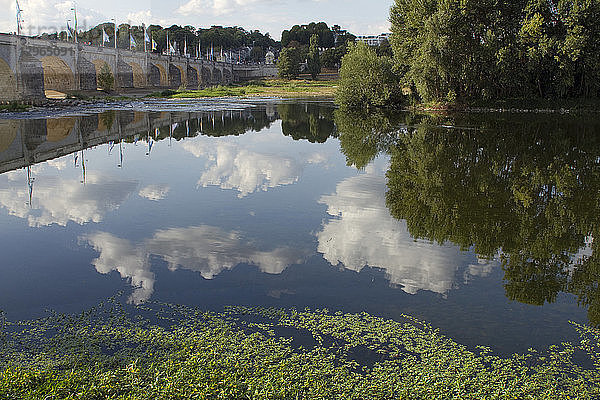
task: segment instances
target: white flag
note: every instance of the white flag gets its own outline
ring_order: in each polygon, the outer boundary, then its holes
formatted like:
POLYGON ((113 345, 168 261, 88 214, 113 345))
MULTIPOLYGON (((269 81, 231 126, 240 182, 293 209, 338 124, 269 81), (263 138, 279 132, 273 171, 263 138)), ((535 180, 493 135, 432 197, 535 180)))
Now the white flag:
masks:
POLYGON ((109 36, 104 29, 102 29, 103 37, 103 44, 106 43, 108 43, 110 40, 109 36))
POLYGON ((136 43, 131 33, 130 36, 130 49, 132 49, 136 47, 136 43))
POLYGON ((151 40, 146 29, 144 29, 145 41, 146 42, 148 43, 152 41, 151 40))
POLYGON ((67 22, 67 27, 66 31, 67 35, 68 38, 72 38, 73 35, 72 30, 70 26, 68 20, 67 22))
POLYGON ((20 35, 20 31, 22 30, 22 11, 18 2, 18 0, 16 0, 16 9, 17 27, 17 31, 20 35))

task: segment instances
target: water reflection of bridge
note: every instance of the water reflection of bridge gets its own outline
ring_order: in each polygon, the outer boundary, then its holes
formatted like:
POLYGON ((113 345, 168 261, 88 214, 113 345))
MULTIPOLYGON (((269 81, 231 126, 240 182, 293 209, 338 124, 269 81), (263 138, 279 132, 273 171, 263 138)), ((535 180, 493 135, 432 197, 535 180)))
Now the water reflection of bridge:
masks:
POLYGON ((266 123, 275 120, 275 116, 269 117, 263 111, 213 111, 192 113, 115 111, 108 111, 101 114, 82 116, 64 117, 52 119, 0 120, 0 174, 22 168, 77 152, 109 142, 116 142, 137 136, 143 140, 151 136, 156 140, 171 136, 178 138, 186 136, 195 136, 204 130, 210 135, 240 134, 244 132, 249 122, 253 126, 258 119, 266 118, 266 123))

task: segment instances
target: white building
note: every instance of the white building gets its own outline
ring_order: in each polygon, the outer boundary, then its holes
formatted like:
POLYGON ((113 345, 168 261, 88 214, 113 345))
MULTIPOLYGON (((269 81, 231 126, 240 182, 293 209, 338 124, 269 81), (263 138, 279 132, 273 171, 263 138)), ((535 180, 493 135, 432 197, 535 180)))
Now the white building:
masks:
POLYGON ((268 64, 274 64, 275 58, 275 56, 273 52, 269 50, 266 54, 265 57, 265 63, 268 64))
POLYGON ((385 40, 389 41, 391 34, 392 33, 383 33, 379 35, 357 36, 356 40, 359 42, 363 42, 370 46, 377 46, 381 45, 385 40))

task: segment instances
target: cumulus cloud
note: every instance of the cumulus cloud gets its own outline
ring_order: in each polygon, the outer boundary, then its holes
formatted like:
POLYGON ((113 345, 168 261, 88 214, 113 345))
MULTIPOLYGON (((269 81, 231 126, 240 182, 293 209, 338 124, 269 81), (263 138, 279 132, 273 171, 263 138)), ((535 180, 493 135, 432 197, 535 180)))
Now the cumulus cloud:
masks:
POLYGON ((157 201, 165 199, 170 191, 170 187, 167 185, 152 184, 147 186, 143 188, 138 192, 139 196, 153 201, 157 201))
MULTIPOLYGON (((34 182, 33 189, 33 204, 29 206, 29 192, 24 175, 18 180, 11 180, 0 182, 0 206, 6 209, 10 214, 27 220, 31 227, 48 226, 54 224, 66 226, 68 222, 73 222, 81 225, 90 222, 98 223, 102 220, 105 214, 118 208, 137 189, 138 183, 134 181, 120 180, 111 178, 98 173, 88 173, 85 185, 77 179, 70 179, 49 175, 38 176, 34 182)), ((25 171, 20 171, 22 175, 25 171)))
MULTIPOLYGON (((71 9, 74 3, 68 0, 19 0, 20 6, 23 11, 23 17, 25 21, 23 25, 26 34, 35 35, 45 32, 54 32, 66 29, 66 20, 69 19, 73 20, 73 13, 71 9)), ((97 23, 107 20, 102 13, 87 7, 78 5, 77 7, 78 15, 78 24, 80 29, 88 29, 97 23)), ((13 15, 16 8, 13 0, 10 4, 13 15)), ((16 29, 13 22, 12 32, 16 29)))
POLYGON ((224 189, 236 189, 239 193, 239 197, 244 197, 257 191, 266 191, 270 188, 297 183, 302 173, 302 164, 296 159, 275 154, 260 153, 244 148, 237 144, 228 142, 209 142, 205 140, 198 140, 183 143, 183 147, 197 157, 204 157, 208 159, 207 169, 202 175, 198 182, 198 186, 218 186, 224 189))
POLYGON ((458 270, 466 265, 468 273, 480 276, 489 274, 491 266, 483 261, 478 261, 474 255, 460 251, 457 247, 449 245, 436 245, 423 241, 413 240, 407 230, 406 222, 397 220, 391 217, 385 203, 386 182, 383 176, 368 173, 347 179, 338 184, 335 194, 321 197, 320 202, 328 206, 327 213, 333 217, 325 223, 321 231, 317 234, 319 251, 331 265, 341 264, 345 268, 359 272, 366 266, 382 268, 391 284, 400 286, 405 292, 413 294, 420 290, 427 290, 443 294, 454 288, 458 270))
POLYGON ((151 270, 149 260, 151 255, 161 258, 167 262, 170 270, 185 269, 199 273, 206 279, 212 279, 223 271, 231 269, 237 265, 243 263, 254 265, 263 272, 271 274, 279 274, 292 264, 300 263, 306 254, 295 248, 281 247, 266 251, 258 248, 255 243, 245 239, 241 233, 234 231, 227 232, 217 227, 204 225, 186 228, 175 228, 157 231, 153 237, 135 246, 129 241, 104 232, 84 236, 80 239, 95 249, 100 256, 91 262, 98 272, 105 274, 115 270, 124 278, 129 280, 134 289, 129 301, 138 304, 149 299, 154 291, 155 276, 151 270))

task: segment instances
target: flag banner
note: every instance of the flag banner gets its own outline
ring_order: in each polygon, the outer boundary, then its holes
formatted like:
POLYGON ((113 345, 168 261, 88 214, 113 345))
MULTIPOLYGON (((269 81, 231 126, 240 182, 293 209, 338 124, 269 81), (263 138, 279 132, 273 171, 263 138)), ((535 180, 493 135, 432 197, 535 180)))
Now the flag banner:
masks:
POLYGON ((152 43, 152 51, 158 50, 157 49, 157 44, 154 40, 153 37, 151 41, 152 43))
POLYGON ((73 33, 68 21, 67 22, 67 27, 66 31, 67 35, 68 38, 72 38, 73 37, 73 33))
POLYGON ((16 1, 16 9, 17 27, 17 32, 19 35, 22 29, 22 11, 18 2, 18 0, 14 0, 16 1))
POLYGON ((103 44, 106 43, 108 43, 110 40, 109 36, 104 29, 102 30, 103 36, 103 44))
POLYGON ((146 29, 144 29, 145 41, 145 42, 150 43, 151 41, 151 40, 146 29))
POLYGON ((133 37, 131 33, 130 35, 130 48, 134 48, 136 47, 136 43, 134 38, 133 37))

